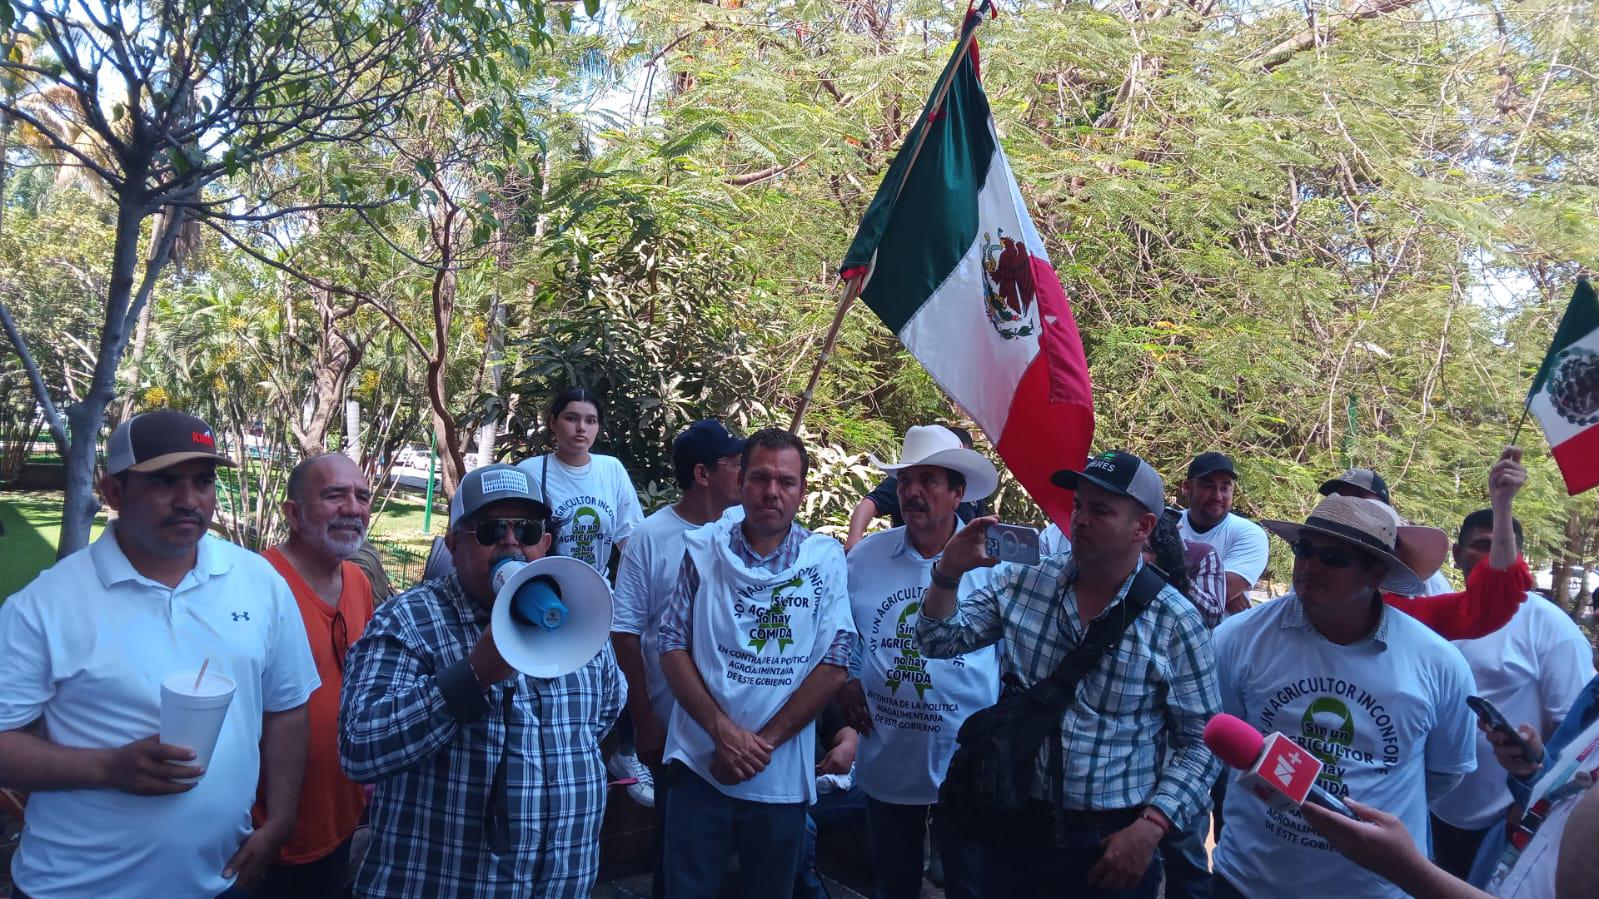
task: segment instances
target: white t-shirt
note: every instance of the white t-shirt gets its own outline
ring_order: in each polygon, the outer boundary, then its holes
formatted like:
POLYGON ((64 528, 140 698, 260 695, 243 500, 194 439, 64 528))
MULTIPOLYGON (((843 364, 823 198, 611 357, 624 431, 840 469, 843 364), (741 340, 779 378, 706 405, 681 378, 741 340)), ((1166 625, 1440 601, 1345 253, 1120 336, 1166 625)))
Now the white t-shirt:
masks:
POLYGON ((1259 525, 1230 512, 1212 528, 1202 533, 1195 530, 1190 523, 1188 510, 1184 510, 1179 519, 1179 532, 1184 541, 1203 543, 1213 546, 1221 558, 1224 571, 1235 574, 1246 580, 1251 587, 1257 582, 1267 566, 1269 551, 1267 532, 1259 525))
POLYGON ((1432 596, 1456 592, 1455 588, 1443 571, 1437 570, 1425 580, 1423 592, 1419 596, 1432 596))
MULTIPOLYGON (((1546 740, 1565 717, 1576 697, 1594 675, 1593 652, 1586 638, 1567 613, 1537 594, 1530 594, 1506 626, 1480 639, 1453 641, 1471 666, 1478 695, 1491 701, 1514 727, 1529 723, 1546 740)), ((1504 811, 1512 801, 1503 770, 1495 760, 1491 745, 1479 730, 1476 741, 1478 768, 1433 806, 1434 815, 1461 829, 1479 830, 1504 821, 1504 811)))
POLYGON ((592 454, 586 467, 567 466, 553 454, 523 460, 517 466, 532 476, 534 496, 546 497, 559 527, 559 536, 553 548, 553 554, 579 559, 605 575, 613 545, 628 539, 643 521, 636 491, 621 461, 609 455, 592 454), (548 484, 541 482, 547 466, 548 484))
MULTIPOLYGON (((1299 742, 1326 764, 1317 784, 1334 795, 1348 796, 1398 816, 1424 853, 1428 844, 1427 773, 1463 774, 1475 768, 1476 721, 1464 701, 1474 688, 1470 670, 1459 651, 1413 618, 1384 607, 1374 635, 1347 647, 1331 643, 1314 631, 1297 596, 1290 594, 1230 617, 1216 628, 1213 637, 1223 709, 1267 733, 1279 731, 1299 742)), ((1274 811, 1248 790, 1228 789, 1224 806, 1226 826, 1213 856, 1214 870, 1254 897, 1403 897, 1402 890, 1342 857, 1306 825, 1297 810, 1274 811)))
MULTIPOLYGON (((613 598, 613 631, 639 635, 649 702, 663 728, 669 723, 676 702, 661 668, 657 639, 659 618, 676 590, 684 554, 683 534, 700 526, 689 524, 670 505, 649 515, 629 540, 621 558, 613 598)), ((724 513, 724 519, 743 520, 742 505, 734 505, 724 513)))
MULTIPOLYGON (((918 651, 915 629, 922 596, 930 584, 933 558, 924 558, 909 542, 904 527, 871 535, 857 545, 848 558, 849 591, 856 630, 864 643, 859 675, 874 724, 874 732, 861 736, 856 755, 856 781, 870 797, 882 802, 907 805, 935 804, 962 723, 971 713, 997 702, 1000 684, 998 652, 994 645, 951 659, 927 659, 918 651)), ((963 577, 958 596, 966 597, 977 579, 963 577)))
MULTIPOLYGON (((853 633, 844 552, 837 540, 815 533, 805 539, 794 564, 778 573, 747 566, 731 551, 729 534, 739 524, 725 519, 684 534, 685 553, 693 559, 700 584, 693 601, 692 658, 711 698, 733 723, 747 730, 758 731, 787 703, 807 676, 820 664, 840 631, 853 633)), ((762 803, 816 802, 814 721, 774 750, 767 767, 751 779, 732 785, 718 783, 710 773, 716 747, 710 735, 679 705, 668 728, 664 759, 679 760, 727 796, 762 803)))
POLYGON ((1052 522, 1044 529, 1040 533, 1039 539, 1041 560, 1070 550, 1071 544, 1069 539, 1058 524, 1052 522))
POLYGON ((144 797, 109 789, 40 791, 29 798, 26 829, 11 868, 17 885, 29 895, 55 897, 215 896, 230 888, 222 868, 252 830, 250 810, 256 796, 263 714, 301 706, 320 684, 298 608, 289 587, 264 558, 209 535, 199 542, 196 564, 175 590, 138 575, 116 541, 114 523, 93 544, 61 560, 0 606, 0 730, 14 730, 42 717, 45 740, 71 748, 114 748, 159 733, 161 681, 173 672, 197 670, 208 657, 208 671, 226 674, 237 685, 207 772, 192 790, 172 796, 144 797))

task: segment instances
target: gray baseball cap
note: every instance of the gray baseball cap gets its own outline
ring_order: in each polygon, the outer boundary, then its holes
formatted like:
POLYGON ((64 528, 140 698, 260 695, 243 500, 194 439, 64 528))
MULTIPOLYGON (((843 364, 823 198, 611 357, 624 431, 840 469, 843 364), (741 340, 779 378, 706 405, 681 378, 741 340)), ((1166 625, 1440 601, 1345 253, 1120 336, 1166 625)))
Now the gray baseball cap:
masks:
POLYGON ((464 476, 451 500, 449 522, 451 527, 492 503, 509 500, 525 502, 535 507, 534 517, 547 519, 552 511, 536 496, 533 478, 526 472, 515 466, 506 464, 493 464, 472 470, 464 476))
POLYGON ((1076 489, 1080 481, 1085 481, 1101 488, 1133 499, 1157 516, 1161 515, 1165 507, 1164 485, 1162 479, 1148 463, 1135 455, 1122 451, 1108 451, 1090 457, 1081 471, 1066 470, 1058 471, 1052 476, 1052 483, 1066 489, 1076 489))

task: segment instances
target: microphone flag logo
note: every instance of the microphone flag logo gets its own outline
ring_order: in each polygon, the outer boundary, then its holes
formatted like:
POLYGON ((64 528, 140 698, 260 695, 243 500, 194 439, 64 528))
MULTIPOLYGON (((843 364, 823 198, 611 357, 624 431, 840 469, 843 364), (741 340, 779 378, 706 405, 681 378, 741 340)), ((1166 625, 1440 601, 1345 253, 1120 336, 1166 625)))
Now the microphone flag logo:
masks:
POLYGON ((1262 775, 1269 778, 1273 785, 1295 804, 1302 804, 1319 776, 1322 766, 1321 762, 1288 737, 1277 732, 1267 736, 1264 751, 1256 770, 1262 775))

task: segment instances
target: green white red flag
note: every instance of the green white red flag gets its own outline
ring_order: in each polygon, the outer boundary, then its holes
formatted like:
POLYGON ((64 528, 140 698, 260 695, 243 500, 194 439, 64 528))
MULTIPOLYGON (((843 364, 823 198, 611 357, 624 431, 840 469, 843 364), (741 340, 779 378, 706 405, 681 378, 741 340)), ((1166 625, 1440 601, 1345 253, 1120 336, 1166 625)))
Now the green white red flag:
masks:
POLYGON ((1578 284, 1553 341, 1529 392, 1528 407, 1543 429, 1570 496, 1599 486, 1599 302, 1590 283, 1583 278, 1578 284))
MULTIPOLYGON (((973 39, 951 58, 939 83, 949 85, 940 103, 937 88, 886 174, 840 268, 844 278, 865 277, 860 296, 897 336, 940 386, 985 432, 1017 479, 1052 519, 1064 527, 1070 518, 1070 494, 1050 484, 1054 471, 1083 466, 1093 436, 1094 414, 1088 367, 1073 314, 1002 150, 980 80, 977 46, 973 39)), ((963 47, 982 18, 969 12, 958 47, 963 47)))

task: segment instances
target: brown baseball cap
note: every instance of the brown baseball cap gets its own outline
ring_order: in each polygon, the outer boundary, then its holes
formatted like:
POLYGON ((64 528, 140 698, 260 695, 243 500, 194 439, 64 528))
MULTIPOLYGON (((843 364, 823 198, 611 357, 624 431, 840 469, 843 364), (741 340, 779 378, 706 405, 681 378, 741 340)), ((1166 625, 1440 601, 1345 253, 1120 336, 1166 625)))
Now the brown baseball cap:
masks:
POLYGON ((204 459, 223 466, 236 467, 234 462, 219 453, 212 428, 199 418, 172 409, 163 409, 137 415, 123 422, 116 428, 107 444, 106 472, 113 475, 127 471, 144 472, 156 471, 191 459, 204 459))

